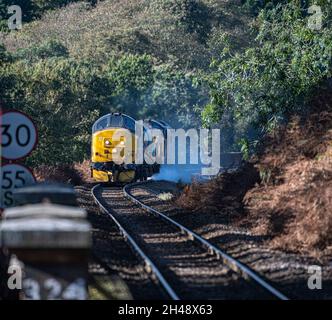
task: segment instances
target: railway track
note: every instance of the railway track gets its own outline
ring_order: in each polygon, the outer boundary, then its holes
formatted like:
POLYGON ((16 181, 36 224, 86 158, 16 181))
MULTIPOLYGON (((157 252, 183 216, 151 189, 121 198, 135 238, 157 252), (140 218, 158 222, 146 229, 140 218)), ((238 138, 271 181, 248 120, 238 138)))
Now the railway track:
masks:
MULTIPOLYGON (((96 204, 92 195, 91 190, 92 186, 75 187, 78 199, 78 204, 86 210, 88 214, 88 219, 92 226, 92 235, 93 241, 91 258, 89 265, 90 283, 92 288, 96 287, 95 280, 110 292, 113 300, 116 297, 128 299, 146 300, 157 299, 163 300, 169 297, 162 289, 150 276, 147 272, 143 262, 131 248, 129 244, 125 239, 117 226, 110 218, 108 214, 101 210, 99 205, 96 204), (115 288, 113 285, 115 281, 115 288)), ((93 296, 98 299, 105 295, 101 289, 101 295, 98 295, 98 289, 93 291, 93 296)))
POLYGON ((153 208, 148 206, 134 196, 130 191, 135 187, 146 186, 148 182, 129 184, 122 188, 104 188, 98 184, 91 190, 96 203, 116 224, 128 243, 144 263, 150 275, 163 289, 170 299, 176 300, 181 299, 278 299, 287 300, 286 296, 274 288, 250 269, 236 260, 208 241, 171 218, 153 208))
POLYGON ((150 274, 154 281, 157 281, 167 294, 172 300, 180 300, 176 293, 162 275, 159 270, 146 254, 142 250, 135 241, 112 213, 110 209, 105 206, 97 194, 97 190, 102 187, 99 185, 97 185, 92 188, 92 194, 95 201, 104 212, 107 213, 117 226, 125 239, 132 248, 133 250, 145 264, 146 271, 150 274))

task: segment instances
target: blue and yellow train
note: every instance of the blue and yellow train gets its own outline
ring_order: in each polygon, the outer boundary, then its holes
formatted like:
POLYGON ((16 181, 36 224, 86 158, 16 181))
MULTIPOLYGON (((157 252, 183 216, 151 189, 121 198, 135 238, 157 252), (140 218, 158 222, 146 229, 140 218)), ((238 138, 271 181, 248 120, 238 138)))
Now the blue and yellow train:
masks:
MULTIPOLYGON (((91 166, 91 176, 96 181, 104 183, 127 183, 135 181, 142 181, 159 172, 160 164, 149 164, 144 161, 141 163, 135 163, 137 151, 137 138, 135 128, 135 120, 131 117, 127 115, 119 113, 110 113, 99 118, 94 124, 92 128, 91 166), (123 163, 118 163, 114 158, 124 157, 125 149, 128 153, 128 139, 131 139, 131 146, 129 152, 130 161, 123 163), (130 132, 130 136, 128 138, 128 132, 130 132)), ((167 135, 167 129, 171 127, 165 121, 145 120, 143 124, 144 135, 148 135, 151 129, 158 129, 162 131, 166 139, 167 135)), ((147 146, 144 142, 143 149, 147 146)), ((152 136, 149 140, 153 140, 152 136)))

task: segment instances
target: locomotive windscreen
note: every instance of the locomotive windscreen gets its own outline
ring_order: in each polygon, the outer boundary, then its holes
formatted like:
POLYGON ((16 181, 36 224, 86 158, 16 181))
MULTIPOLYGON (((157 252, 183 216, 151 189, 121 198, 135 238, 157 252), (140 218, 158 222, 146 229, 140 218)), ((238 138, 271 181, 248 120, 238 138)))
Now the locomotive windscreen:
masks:
POLYGON ((96 121, 92 129, 93 133, 97 131, 103 130, 109 128, 123 128, 127 129, 132 132, 135 132, 135 120, 132 118, 126 115, 120 114, 107 114, 96 121))

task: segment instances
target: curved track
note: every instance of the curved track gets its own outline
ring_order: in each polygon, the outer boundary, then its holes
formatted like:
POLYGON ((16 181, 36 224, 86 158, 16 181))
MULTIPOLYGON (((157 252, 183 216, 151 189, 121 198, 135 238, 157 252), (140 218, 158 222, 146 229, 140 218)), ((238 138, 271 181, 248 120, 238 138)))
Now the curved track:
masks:
POLYGON ((99 184, 92 189, 94 200, 105 213, 114 221, 133 250, 144 262, 147 270, 153 279, 157 281, 170 298, 176 300, 181 298, 190 299, 279 299, 287 300, 287 297, 274 288, 250 269, 215 246, 208 241, 171 218, 140 201, 131 192, 132 188, 142 186, 146 187, 147 182, 127 185, 123 188, 104 188, 99 184))
POLYGON ((221 259, 223 263, 230 267, 233 270, 242 274, 245 279, 250 280, 258 284, 258 285, 278 299, 285 300, 289 300, 285 295, 265 281, 265 280, 249 268, 220 249, 213 244, 196 233, 190 230, 181 224, 159 211, 145 204, 134 196, 130 191, 133 187, 148 185, 149 181, 139 182, 126 185, 123 189, 125 196, 135 203, 140 206, 147 211, 160 218, 175 226, 180 229, 183 233, 187 234, 190 239, 198 242, 205 246, 210 253, 214 253, 217 257, 221 259))
POLYGON ((103 205, 96 193, 97 189, 102 187, 99 185, 97 185, 92 188, 92 194, 95 201, 100 207, 104 212, 108 214, 118 227, 122 234, 134 251, 142 259, 146 266, 146 269, 153 278, 158 281, 170 298, 174 300, 180 300, 176 293, 165 279, 159 270, 146 254, 142 250, 135 241, 126 230, 120 223, 112 213, 112 212, 103 205))

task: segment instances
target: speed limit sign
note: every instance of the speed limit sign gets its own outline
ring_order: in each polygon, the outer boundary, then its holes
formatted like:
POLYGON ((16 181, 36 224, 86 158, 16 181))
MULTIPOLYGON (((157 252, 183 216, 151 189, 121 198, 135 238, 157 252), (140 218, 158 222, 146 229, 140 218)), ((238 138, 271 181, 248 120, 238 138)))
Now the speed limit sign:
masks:
POLYGON ((1 167, 1 172, 0 181, 1 189, 0 208, 5 208, 9 207, 13 205, 13 193, 14 189, 35 183, 35 179, 33 175, 30 170, 26 167, 20 164, 7 164, 1 167))
POLYGON ((37 131, 35 126, 29 117, 23 113, 16 111, 7 111, 2 114, 0 123, 1 129, 1 155, 3 159, 10 160, 16 160, 27 157, 35 147, 37 143, 37 131))

